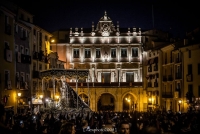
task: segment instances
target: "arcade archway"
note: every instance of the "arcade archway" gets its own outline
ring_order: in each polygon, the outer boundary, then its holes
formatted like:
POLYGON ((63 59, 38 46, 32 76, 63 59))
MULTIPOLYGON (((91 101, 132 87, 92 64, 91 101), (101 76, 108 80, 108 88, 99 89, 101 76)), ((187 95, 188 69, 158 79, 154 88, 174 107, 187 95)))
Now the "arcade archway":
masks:
POLYGON ((136 110, 137 106, 136 101, 135 103, 134 97, 130 94, 129 93, 125 95, 123 99, 123 111, 132 111, 136 110))
POLYGON ((103 111, 108 111, 106 110, 114 111, 115 107, 115 101, 114 96, 109 93, 103 93, 99 98, 97 103, 97 107, 98 111, 102 110, 103 111))

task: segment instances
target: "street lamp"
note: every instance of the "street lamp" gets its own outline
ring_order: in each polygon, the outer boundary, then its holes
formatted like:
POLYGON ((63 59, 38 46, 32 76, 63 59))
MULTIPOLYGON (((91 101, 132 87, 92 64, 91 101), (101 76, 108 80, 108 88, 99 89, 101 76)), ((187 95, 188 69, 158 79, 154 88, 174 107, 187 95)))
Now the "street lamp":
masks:
POLYGON ((20 96, 21 98, 21 93, 20 92, 17 94, 19 98, 20 96))
POLYGON ((20 112, 21 114, 20 106, 19 108, 20 102, 20 98, 22 94, 23 93, 19 92, 17 94, 18 97, 17 98, 18 103, 17 104, 18 109, 17 107, 17 113, 20 112))
POLYGON ((56 43, 56 53, 57 51, 57 42, 55 38, 52 38, 50 42, 52 43, 56 43))
POLYGON ((181 111, 180 108, 180 106, 182 102, 182 100, 179 100, 178 103, 179 107, 179 111, 181 111))

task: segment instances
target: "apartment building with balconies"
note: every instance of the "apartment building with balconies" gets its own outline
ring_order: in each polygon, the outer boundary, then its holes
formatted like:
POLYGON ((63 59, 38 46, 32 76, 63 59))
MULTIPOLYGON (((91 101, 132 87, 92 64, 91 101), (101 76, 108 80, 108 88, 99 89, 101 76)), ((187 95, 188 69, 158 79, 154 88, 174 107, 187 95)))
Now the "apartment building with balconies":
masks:
POLYGON ((184 38, 183 47, 179 48, 182 53, 183 58, 182 62, 183 68, 183 94, 182 101, 183 99, 182 109, 185 113, 189 108, 192 110, 199 110, 200 98, 200 60, 199 56, 200 50, 200 42, 199 38, 200 36, 200 32, 199 28, 197 28, 195 29, 189 33, 188 32, 185 40, 184 38))
POLYGON ((143 36, 144 48, 143 56, 144 64, 143 68, 144 74, 144 89, 146 89, 147 93, 148 110, 152 110, 158 108, 160 108, 161 104, 162 90, 161 91, 162 83, 162 61, 163 63, 162 56, 163 52, 162 54, 161 48, 167 45, 168 45, 169 40, 168 35, 168 33, 158 30, 155 29, 151 30, 143 32, 143 36))
POLYGON ((161 49, 162 53, 162 57, 161 57, 163 62, 162 63, 162 69, 163 67, 161 74, 162 72, 162 86, 161 84, 162 90, 161 88, 162 100, 161 107, 165 110, 173 110, 174 100, 174 81, 173 83, 174 77, 173 78, 174 70, 174 63, 172 51, 174 50, 174 44, 170 43, 170 44, 162 48, 161 49))
MULTIPOLYGON (((21 103, 21 106, 28 105, 28 101, 32 100, 31 99, 31 87, 30 78, 31 74, 30 70, 31 64, 30 43, 29 35, 31 30, 30 27, 24 24, 19 21, 16 21, 15 26, 15 31, 14 29, 15 37, 15 60, 16 64, 15 73, 16 71, 15 78, 16 78, 15 87, 18 91, 17 90, 18 94, 20 91, 21 95, 21 96, 18 101, 19 101, 19 106, 21 103)), ((19 109, 18 109, 19 111, 21 110, 19 109)))
POLYGON ((1 65, 0 66, 0 98, 3 98, 2 101, 6 107, 8 106, 15 107, 16 105, 16 101, 15 78, 15 48, 14 43, 15 45, 14 34, 14 30, 15 18, 16 14, 10 10, 5 6, 1 3, 0 4, 0 42, 1 46, 0 53, 1 53, 0 60, 1 65))

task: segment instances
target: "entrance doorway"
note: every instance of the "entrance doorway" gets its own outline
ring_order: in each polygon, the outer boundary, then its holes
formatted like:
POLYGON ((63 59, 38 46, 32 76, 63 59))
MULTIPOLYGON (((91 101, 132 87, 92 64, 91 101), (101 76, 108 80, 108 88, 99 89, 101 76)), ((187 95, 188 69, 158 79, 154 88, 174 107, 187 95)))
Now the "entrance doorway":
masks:
POLYGON ((114 100, 115 102, 113 95, 112 95, 108 93, 105 93, 101 95, 98 100, 97 105, 98 111, 102 110, 103 111, 108 111, 106 110, 114 111, 115 106, 114 105, 114 100))
POLYGON ((135 109, 136 107, 137 109, 137 104, 134 105, 134 97, 130 94, 129 94, 125 95, 125 97, 123 99, 123 111, 134 111, 135 109))

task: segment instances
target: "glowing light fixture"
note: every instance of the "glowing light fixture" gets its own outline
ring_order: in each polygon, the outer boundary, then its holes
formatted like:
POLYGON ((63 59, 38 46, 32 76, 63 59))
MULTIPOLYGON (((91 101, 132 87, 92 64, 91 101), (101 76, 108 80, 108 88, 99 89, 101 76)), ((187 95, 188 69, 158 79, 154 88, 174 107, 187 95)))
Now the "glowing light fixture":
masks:
POLYGON ((18 96, 19 97, 21 97, 21 93, 19 91, 18 96))
POLYGON ((59 96, 58 95, 54 96, 57 98, 55 99, 59 99, 59 96))
POLYGON ((43 95, 38 96, 41 98, 43 98, 43 95))
POLYGON ((53 39, 50 41, 53 43, 56 41, 53 39))

